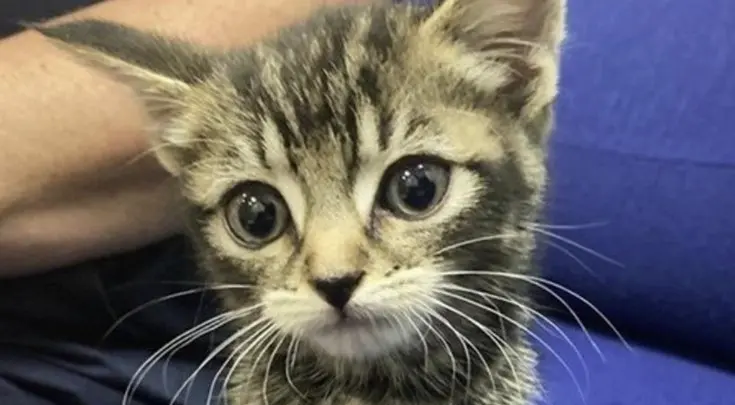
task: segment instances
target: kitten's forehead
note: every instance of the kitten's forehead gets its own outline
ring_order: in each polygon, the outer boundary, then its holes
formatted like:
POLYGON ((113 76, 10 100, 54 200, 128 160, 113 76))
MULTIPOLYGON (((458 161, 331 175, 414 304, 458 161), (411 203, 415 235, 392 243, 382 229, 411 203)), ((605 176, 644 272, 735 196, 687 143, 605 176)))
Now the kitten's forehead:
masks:
POLYGON ((242 108, 255 114, 276 127, 277 131, 260 131, 261 135, 278 134, 287 149, 306 149, 323 155, 327 151, 340 153, 349 166, 367 150, 374 154, 387 148, 392 136, 414 132, 431 117, 445 121, 460 118, 476 123, 489 111, 483 102, 492 98, 462 81, 463 77, 451 77, 452 71, 422 52, 433 48, 435 52, 443 46, 429 40, 422 47, 417 21, 423 11, 417 8, 386 8, 377 6, 331 10, 313 18, 306 24, 291 28, 272 41, 266 41, 248 53, 248 64, 235 63, 229 74, 234 87, 243 101, 242 108), (334 151, 335 143, 341 147, 334 151))
POLYGON ((387 15, 362 9, 356 13, 349 9, 326 12, 314 18, 307 24, 289 29, 275 40, 262 43, 249 52, 249 57, 257 69, 240 71, 242 65, 236 64, 230 73, 233 84, 244 101, 244 108, 255 112, 276 124, 285 145, 318 149, 325 143, 332 144, 335 135, 351 143, 356 143, 355 116, 360 104, 370 103, 377 106, 387 102, 387 91, 377 80, 385 75, 383 67, 389 64, 395 40, 386 26, 390 23, 387 15))
MULTIPOLYGON (((346 175, 356 167, 360 144, 367 146, 360 136, 360 118, 367 109, 374 113, 370 117, 387 123, 389 96, 378 81, 394 40, 386 29, 387 15, 382 18, 367 10, 356 11, 349 9, 332 11, 315 17, 307 24, 291 28, 276 39, 265 42, 252 49, 233 55, 222 75, 214 81, 208 92, 227 99, 221 111, 210 109, 201 112, 194 122, 224 123, 237 130, 231 131, 216 130, 202 136, 224 137, 220 145, 232 144, 227 155, 240 160, 251 169, 271 170, 276 167, 302 171, 310 166, 319 169, 329 166, 331 175, 346 175)), ((211 153, 200 158, 224 163, 223 152, 210 142, 211 153)), ((382 130, 379 137, 373 137, 369 147, 374 149, 377 141, 383 149, 387 132, 382 130)), ((212 165, 204 164, 205 170, 210 170, 212 165)))
MULTIPOLYGON (((407 154, 439 154, 451 160, 496 160, 503 157, 504 145, 499 133, 508 131, 502 116, 493 117, 490 108, 482 103, 491 98, 459 76, 452 76, 452 68, 432 73, 442 65, 421 52, 429 49, 438 50, 441 46, 418 36, 420 9, 410 8, 388 10, 379 6, 330 10, 241 54, 235 54, 210 91, 223 101, 223 112, 205 111, 198 122, 207 120, 230 126, 209 132, 222 139, 218 144, 231 146, 200 157, 201 165, 189 175, 195 183, 189 188, 199 193, 193 200, 212 207, 227 189, 245 178, 276 183, 274 176, 290 176, 289 184, 301 184, 299 192, 309 199, 310 190, 329 190, 346 196, 360 170, 365 170, 364 163, 378 158, 376 173, 386 168, 385 163, 407 154)), ((317 202, 312 198, 306 205, 317 202)))

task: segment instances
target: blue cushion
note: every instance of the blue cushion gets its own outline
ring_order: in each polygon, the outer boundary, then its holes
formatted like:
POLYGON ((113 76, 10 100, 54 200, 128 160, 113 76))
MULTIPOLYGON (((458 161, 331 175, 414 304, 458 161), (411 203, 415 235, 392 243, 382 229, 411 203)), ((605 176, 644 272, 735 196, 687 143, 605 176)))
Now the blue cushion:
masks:
POLYGON ((633 347, 632 351, 618 341, 595 334, 591 335, 604 357, 604 362, 579 328, 559 324, 560 328, 578 349, 585 363, 580 361, 571 346, 557 334, 549 333, 539 327, 538 334, 567 364, 572 373, 567 371, 548 349, 538 345, 542 355, 540 369, 545 386, 545 401, 541 401, 539 405, 552 404, 575 405, 732 405, 735 397, 735 374, 723 371, 639 346, 633 347))
POLYGON ((557 131, 552 142, 551 162, 553 179, 548 222, 558 224, 604 224, 577 230, 552 229, 555 233, 570 238, 622 263, 624 267, 613 265, 555 238, 548 239, 558 246, 549 248, 545 269, 549 278, 570 287, 592 301, 620 327, 699 350, 710 350, 735 365, 735 226, 735 16, 733 0, 710 0, 693 3, 689 0, 570 0, 570 36, 564 62, 557 131), (573 253, 590 268, 586 270, 562 249, 573 253))

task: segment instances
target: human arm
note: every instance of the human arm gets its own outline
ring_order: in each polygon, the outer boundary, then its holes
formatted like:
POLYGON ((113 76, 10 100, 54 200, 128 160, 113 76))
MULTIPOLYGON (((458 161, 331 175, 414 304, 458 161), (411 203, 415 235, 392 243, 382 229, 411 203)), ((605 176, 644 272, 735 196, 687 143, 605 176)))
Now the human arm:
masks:
MULTIPOLYGON (((150 155, 140 158, 149 146, 144 132, 145 118, 143 111, 127 88, 77 63, 35 32, 25 32, 0 41, 0 205, 0 278, 28 274, 138 247, 179 231, 175 189, 172 180, 150 155)), ((349 0, 189 0, 110 0, 66 16, 61 19, 90 17, 108 19, 141 28, 155 29, 202 44, 221 47, 246 44, 279 27, 297 21, 322 4, 344 2, 349 0)))

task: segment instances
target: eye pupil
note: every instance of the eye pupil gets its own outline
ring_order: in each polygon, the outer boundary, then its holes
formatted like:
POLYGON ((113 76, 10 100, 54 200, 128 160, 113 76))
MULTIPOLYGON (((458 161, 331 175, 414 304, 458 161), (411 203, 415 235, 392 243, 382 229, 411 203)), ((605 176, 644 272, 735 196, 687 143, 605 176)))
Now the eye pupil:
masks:
POLYGON ((450 172, 450 167, 448 163, 440 159, 429 156, 408 156, 393 164, 386 172, 382 181, 379 204, 384 208, 401 218, 410 220, 423 218, 432 213, 434 208, 438 206, 446 194, 448 188, 450 172))
POLYGON ((242 244, 249 248, 259 248, 273 241, 282 235, 289 223, 290 217, 287 205, 278 191, 265 183, 252 182, 242 184, 233 190, 225 208, 226 220, 230 233, 242 244))
POLYGON ((254 237, 263 239, 268 238, 273 231, 277 220, 277 206, 271 201, 265 201, 255 196, 246 196, 239 207, 238 214, 241 227, 247 232, 254 237))
POLYGON ((397 192, 398 196, 405 205, 410 208, 417 211, 423 211, 431 207, 437 193, 437 186, 436 181, 432 176, 431 171, 427 171, 425 165, 421 164, 411 169, 404 170, 400 176, 397 186, 397 192))

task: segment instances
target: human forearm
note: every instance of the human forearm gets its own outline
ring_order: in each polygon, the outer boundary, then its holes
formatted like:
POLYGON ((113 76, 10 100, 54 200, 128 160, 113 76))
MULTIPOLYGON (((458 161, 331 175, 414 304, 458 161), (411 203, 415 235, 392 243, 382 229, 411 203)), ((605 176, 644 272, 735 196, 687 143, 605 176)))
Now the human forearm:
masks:
MULTIPOLYGON (((0 42, 0 160, 0 275, 15 274, 56 266, 134 246, 137 240, 145 244, 154 236, 161 237, 176 230, 177 222, 165 220, 150 224, 151 219, 166 215, 173 191, 162 191, 169 180, 162 170, 148 158, 131 165, 129 161, 144 152, 148 145, 144 131, 145 119, 139 106, 126 88, 78 64, 35 33, 27 32, 0 42), (140 210, 147 209, 146 215, 131 215, 124 221, 119 220, 121 212, 136 212, 136 201, 140 210), (41 263, 28 255, 35 250, 46 257, 41 263)), ((170 35, 181 36, 198 43, 223 47, 245 44, 280 26, 296 21, 321 4, 346 0, 169 0, 113 0, 74 14, 71 18, 88 17, 108 19, 143 28, 156 29, 170 35)))
POLYGON ((91 257, 107 253, 129 250, 165 237, 178 227, 178 209, 174 183, 169 179, 135 180, 125 179, 120 182, 85 190, 79 189, 70 190, 68 200, 61 197, 53 204, 46 202, 29 205, 19 214, 8 216, 0 228, 0 277, 22 275, 72 263, 91 257))

